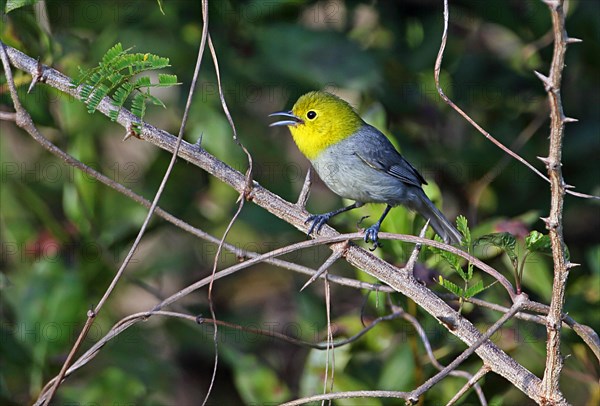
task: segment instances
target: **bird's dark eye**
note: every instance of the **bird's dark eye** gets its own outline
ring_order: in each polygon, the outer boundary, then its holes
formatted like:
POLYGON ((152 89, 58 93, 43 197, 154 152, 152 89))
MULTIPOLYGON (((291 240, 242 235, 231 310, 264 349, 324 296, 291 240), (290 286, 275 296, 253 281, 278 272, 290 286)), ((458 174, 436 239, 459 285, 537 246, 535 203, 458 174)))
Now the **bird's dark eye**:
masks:
POLYGON ((306 115, 308 119, 313 120, 315 117, 316 119, 317 113, 315 111, 311 110, 309 111, 308 111, 306 115))

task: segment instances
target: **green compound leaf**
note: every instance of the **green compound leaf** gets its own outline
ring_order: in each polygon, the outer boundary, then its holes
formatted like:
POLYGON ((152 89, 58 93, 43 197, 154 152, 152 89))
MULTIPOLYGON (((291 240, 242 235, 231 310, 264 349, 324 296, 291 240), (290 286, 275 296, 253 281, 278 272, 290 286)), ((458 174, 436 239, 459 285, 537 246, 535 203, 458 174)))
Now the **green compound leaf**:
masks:
POLYGON ((446 289, 458 297, 463 297, 463 293, 464 293, 463 289, 459 287, 459 286, 448 280, 443 278, 444 277, 440 276, 439 277, 438 283, 446 289))
POLYGON ((464 294, 465 296, 463 297, 467 298, 471 298, 486 289, 485 288, 483 284, 483 281, 479 280, 478 282, 471 286, 467 288, 464 294))
MULTIPOLYGON (((462 269, 460 261, 460 257, 454 254, 444 250, 438 248, 432 247, 428 248, 435 254, 440 256, 446 262, 450 265, 452 269, 460 275, 463 280, 468 281, 468 275, 462 269)), ((440 237, 436 235, 434 238, 437 241, 442 242, 440 237)))
POLYGON ((140 123, 133 124, 134 132, 138 134, 146 111, 147 102, 159 106, 165 107, 164 103, 158 98, 149 93, 149 89, 153 87, 165 87, 178 85, 177 76, 163 73, 158 74, 158 83, 153 83, 149 76, 139 75, 145 71, 162 69, 169 66, 169 59, 149 53, 130 53, 130 49, 123 49, 121 43, 117 43, 106 52, 98 66, 88 70, 79 68, 79 78, 73 81, 72 86, 81 86, 79 96, 87 106, 88 112, 92 113, 96 111, 99 105, 105 97, 109 97, 113 108, 108 112, 112 121, 116 120, 120 110, 125 104, 127 100, 131 100, 131 112, 140 119, 140 123))
POLYGON ((471 245, 471 235, 467 220, 464 216, 461 215, 457 217, 456 222, 458 230, 460 231, 463 236, 462 245, 468 247, 471 245))

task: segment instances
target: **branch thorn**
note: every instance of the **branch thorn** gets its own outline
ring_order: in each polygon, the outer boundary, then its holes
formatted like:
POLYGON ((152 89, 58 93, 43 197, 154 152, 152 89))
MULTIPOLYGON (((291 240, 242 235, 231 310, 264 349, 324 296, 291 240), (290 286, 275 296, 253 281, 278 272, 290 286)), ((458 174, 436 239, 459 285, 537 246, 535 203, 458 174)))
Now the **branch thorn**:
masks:
POLYGON ((340 258, 341 258, 345 250, 332 253, 330 257, 322 264, 314 275, 304 284, 300 290, 301 292, 324 273, 340 258))
POLYGON ((306 174, 305 180, 298 198, 296 205, 304 209, 310 193, 310 189, 312 184, 312 170, 313 169, 309 168, 306 174))
POLYGON ((582 39, 573 37, 570 37, 566 39, 566 43, 568 44, 572 44, 584 42, 583 41, 582 39))
POLYGON ((194 145, 198 150, 198 151, 202 151, 203 150, 202 145, 203 137, 203 133, 202 131, 198 139, 194 145))
POLYGON ((569 117, 565 117, 562 119, 563 123, 571 123, 578 122, 579 120, 575 118, 569 117))
POLYGON ((534 70, 534 73, 543 83, 546 91, 550 91, 553 87, 552 82, 551 84, 550 78, 537 71, 534 70))
POLYGON ((550 163, 550 158, 548 157, 542 157, 538 156, 537 158, 541 161, 547 166, 545 167, 549 167, 550 163))
POLYGON ((581 264, 577 263, 569 262, 564 265, 568 268, 567 269, 575 268, 576 267, 581 266, 581 264))
POLYGON ((38 57, 37 64, 37 68, 36 72, 32 74, 32 81, 28 89, 27 93, 29 94, 33 89, 35 85, 39 82, 43 82, 45 81, 43 77, 44 70, 43 69, 43 64, 39 61, 38 57))

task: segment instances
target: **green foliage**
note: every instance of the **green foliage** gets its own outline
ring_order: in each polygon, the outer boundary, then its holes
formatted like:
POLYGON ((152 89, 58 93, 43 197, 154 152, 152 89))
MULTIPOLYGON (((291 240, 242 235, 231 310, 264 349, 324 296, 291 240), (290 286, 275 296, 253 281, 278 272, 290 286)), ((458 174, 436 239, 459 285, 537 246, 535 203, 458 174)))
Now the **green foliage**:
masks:
MULTIPOLYGON (((537 252, 548 255, 552 255, 551 242, 549 235, 542 234, 534 230, 526 237, 525 242, 527 250, 531 252, 537 252)), ((567 260, 570 259, 570 253, 569 249, 565 244, 565 253, 567 260)))
POLYGON ((80 98, 87 106, 89 114, 95 112, 100 102, 107 96, 111 97, 112 108, 109 114, 111 120, 116 121, 119 113, 127 100, 131 97, 131 112, 140 120, 132 125, 134 134, 139 135, 147 104, 150 103, 165 108, 164 102, 150 94, 150 89, 156 87, 169 87, 179 84, 176 76, 162 73, 158 75, 158 82, 153 84, 149 76, 138 76, 142 73, 151 70, 159 70, 170 66, 169 59, 148 53, 129 53, 130 49, 123 49, 121 43, 117 43, 106 52, 98 66, 89 70, 79 69, 79 78, 73 82, 73 86, 81 85, 80 98))
MULTIPOLYGON (((517 292, 521 292, 522 288, 523 273, 528 256, 533 253, 539 253, 547 255, 551 255, 551 243, 549 235, 533 230, 525 237, 524 244, 525 251, 521 258, 519 258, 517 246, 517 238, 510 233, 506 232, 489 234, 481 237, 476 240, 474 246, 489 244, 498 248, 507 255, 511 263, 517 289, 517 292)), ((570 256, 568 248, 565 246, 567 260, 570 256)))
POLYGON ((516 251, 516 238, 511 234, 507 232, 501 233, 494 233, 485 235, 479 238, 475 242, 475 246, 487 244, 490 244, 501 249, 501 250, 507 254, 512 264, 516 268, 518 263, 518 259, 516 251))
MULTIPOLYGON (((444 250, 433 247, 428 248, 442 258, 451 268, 455 272, 460 276, 464 283, 463 288, 440 275, 438 278, 438 284, 450 292, 459 297, 461 304, 461 310, 464 300, 474 296, 486 289, 482 280, 478 280, 473 285, 473 264, 469 261, 467 264, 467 270, 463 270, 463 263, 462 258, 455 254, 444 250)), ((463 236, 461 244, 464 249, 471 255, 473 250, 473 243, 467 219, 461 215, 456 218, 457 228, 463 236)), ((435 239, 440 242, 442 241, 440 237, 436 235, 435 239)))

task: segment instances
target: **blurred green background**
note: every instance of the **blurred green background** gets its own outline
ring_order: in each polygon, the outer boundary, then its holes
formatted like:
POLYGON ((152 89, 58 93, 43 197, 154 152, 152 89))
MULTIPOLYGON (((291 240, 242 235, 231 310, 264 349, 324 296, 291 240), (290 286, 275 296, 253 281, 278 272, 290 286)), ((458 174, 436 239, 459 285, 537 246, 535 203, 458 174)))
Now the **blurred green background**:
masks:
MULTIPOLYGON (((288 200, 295 202, 308 166, 285 129, 269 129, 268 112, 290 108, 298 96, 311 89, 331 89, 352 103, 367 121, 383 130, 430 183, 426 191, 449 217, 466 215, 475 237, 494 231, 509 231, 521 238, 531 230, 546 231, 539 217, 549 213, 549 185, 495 147, 439 99, 433 80, 433 67, 442 32, 442 1, 214 1, 209 4, 210 31, 217 50, 226 98, 241 140, 254 157, 256 181, 288 200)), ((146 214, 146 209, 62 163, 11 123, 2 121, 0 142, 1 178, 0 404, 31 404, 45 383, 58 372, 85 319, 86 311, 98 302, 128 250, 146 214)), ((544 171, 536 156, 548 155, 547 95, 532 70, 547 73, 552 54, 551 20, 542 1, 451 1, 450 34, 442 70, 444 91, 504 145, 523 144, 518 153, 544 171)), ((46 1, 46 12, 27 5, 2 16, 1 40, 73 77, 79 67, 93 67, 114 43, 169 58, 182 86, 160 91, 167 109, 151 108, 145 119, 153 125, 177 133, 202 31, 200 2, 180 0, 163 2, 164 16, 155 1, 68 1, 46 1), (39 26, 47 20, 50 34, 39 26)), ((105 346, 94 360, 62 384, 56 404, 74 402, 104 404, 195 404, 206 394, 213 366, 212 327, 156 317, 133 327, 105 346)), ((124 130, 100 114, 89 115, 84 105, 40 84, 28 95, 29 76, 15 70, 20 96, 44 135, 62 149, 149 199, 153 198, 171 155, 135 138, 122 143, 124 130)), ((211 404, 271 404, 322 391, 325 353, 266 337, 220 327, 218 371, 211 404)), ((569 2, 567 25, 569 34, 584 41, 568 48, 562 91, 565 113, 580 120, 567 126, 562 161, 565 180, 581 191, 600 195, 600 2, 588 0, 569 2)), ((298 293, 307 276, 261 264, 214 283, 216 313, 218 319, 315 341, 327 338, 323 283, 298 293)), ((98 318, 84 348, 101 338, 115 322, 210 274, 216 248, 155 217, 123 279, 98 318)), ((413 328, 402 320, 381 323, 361 339, 335 351, 335 390, 410 390, 435 373, 413 328)), ((600 331, 600 205, 566 195, 563 232, 574 262, 582 264, 570 273, 565 310, 578 321, 600 331)), ((179 159, 159 206, 219 238, 237 207, 235 192, 198 168, 179 159)), ((242 172, 246 169, 245 156, 232 140, 232 133, 220 106, 213 65, 207 52, 184 139, 194 144, 203 133, 202 145, 210 153, 242 172)), ((306 238, 295 228, 247 202, 227 241, 249 251, 265 252, 306 238)), ((600 401, 598 361, 578 336, 565 329, 563 351, 567 355, 561 388, 573 405, 596 404, 600 401)), ((389 313, 384 296, 333 285, 332 315, 337 337, 348 337, 361 329, 361 322, 389 313)), ((545 327, 512 320, 493 340, 537 376, 544 375, 545 327)), ((391 300, 419 318, 441 363, 448 364, 465 346, 406 298, 393 294, 391 300)), ((549 303, 553 271, 549 257, 529 256, 525 269, 524 289, 534 300, 549 303)), ((499 377, 491 373, 482 381, 488 401, 494 404, 525 404, 529 400, 499 377)), ((382 231, 417 233, 423 221, 402 209, 394 209, 382 231)), ((316 213, 340 207, 342 201, 316 180, 307 209, 316 213)), ((427 251, 421 253, 423 279, 434 291, 445 292, 432 281, 437 272, 458 283, 456 277, 427 251)), ((465 381, 450 376, 425 394, 424 404, 446 403, 465 381)), ((383 207, 369 206, 335 219, 332 224, 341 231, 352 232, 361 216, 378 217, 383 207)), ((180 301, 177 309, 195 314, 209 315, 205 288, 180 301)), ((316 269, 330 253, 324 246, 285 257, 316 269)), ((500 314, 466 304, 463 313, 481 329, 496 321, 500 314)), ((376 254, 401 265, 412 247, 389 241, 376 254)), ((479 254, 513 281, 509 260, 496 252, 479 254)), ((507 296, 495 285, 478 297, 507 306, 507 296)), ((342 261, 330 270, 346 276, 369 279, 342 261)), ((2 75, 1 110, 13 110, 2 75)), ((482 364, 473 356, 462 367, 474 373, 482 364)), ((219 270, 238 260, 226 252, 219 263, 219 270)), ((369 399, 368 404, 401 404, 397 401, 369 399)), ((478 402, 472 391, 463 400, 465 405, 478 402)), ((359 399, 336 404, 364 404, 359 399)), ((488 285, 492 280, 477 274, 488 285)))

